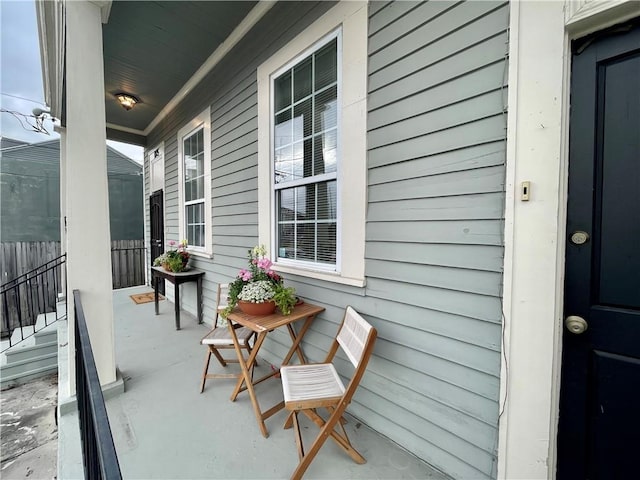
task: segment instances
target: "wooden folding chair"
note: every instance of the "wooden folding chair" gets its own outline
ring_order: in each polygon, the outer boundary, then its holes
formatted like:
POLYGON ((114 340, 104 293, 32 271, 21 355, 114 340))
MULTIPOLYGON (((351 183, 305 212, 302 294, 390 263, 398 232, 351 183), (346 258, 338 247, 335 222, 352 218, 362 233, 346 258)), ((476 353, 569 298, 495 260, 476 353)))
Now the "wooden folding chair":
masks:
MULTIPOLYGON (((216 317, 214 323, 213 329, 209 332, 201 339, 201 343, 207 347, 204 370, 202 376, 200 394, 204 389, 206 380, 216 378, 237 378, 242 375, 240 372, 236 374, 226 373, 208 373, 209 365, 212 353, 217 358, 220 364, 224 367, 229 363, 239 363, 235 352, 233 358, 224 358, 218 350, 227 349, 235 350, 234 344, 229 331, 226 325, 221 325, 221 312, 227 307, 228 288, 229 284, 219 284, 217 291, 217 300, 216 317)), ((241 348, 246 349, 250 356, 251 350, 250 341, 252 337, 255 339, 255 333, 245 327, 236 328, 236 334, 241 348)))
POLYGON ((282 366, 280 370, 283 388, 285 407, 290 413, 284 426, 289 429, 293 424, 299 459, 299 463, 292 475, 291 479, 300 479, 307 469, 326 440, 329 436, 357 463, 362 464, 366 462, 363 456, 354 449, 342 424, 346 422, 343 415, 355 392, 366 369, 378 332, 356 312, 352 307, 348 306, 337 335, 332 344, 324 363, 287 366, 282 366), (318 426, 320 430, 309 451, 305 454, 298 418, 298 412, 302 412, 318 426), (355 370, 346 388, 342 382, 332 362, 338 350, 338 346, 342 348, 348 358, 354 366, 355 370), (325 421, 315 410, 321 407, 325 407, 330 414, 325 421))

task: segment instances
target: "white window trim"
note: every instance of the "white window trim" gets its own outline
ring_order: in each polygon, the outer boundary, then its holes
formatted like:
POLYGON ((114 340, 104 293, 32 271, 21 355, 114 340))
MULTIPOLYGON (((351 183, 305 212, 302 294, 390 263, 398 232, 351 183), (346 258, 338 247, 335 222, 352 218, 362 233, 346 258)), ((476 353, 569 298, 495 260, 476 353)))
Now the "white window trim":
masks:
POLYGON ((209 107, 201 113, 179 130, 177 137, 178 147, 178 198, 179 206, 178 210, 179 234, 179 241, 186 238, 185 220, 184 181, 183 146, 183 140, 198 129, 203 127, 204 151, 204 209, 205 231, 205 243, 204 247, 189 246, 188 251, 194 255, 210 258, 212 254, 212 229, 211 206, 211 119, 210 109, 209 107))
POLYGON ((368 19, 366 2, 342 1, 330 10, 270 58, 258 67, 258 137, 259 243, 265 245, 271 257, 276 259, 272 182, 273 177, 271 121, 271 78, 286 65, 299 58, 337 29, 341 28, 343 49, 338 54, 341 76, 339 90, 338 122, 340 134, 338 142, 339 156, 338 187, 338 226, 336 272, 328 272, 319 267, 308 268, 303 266, 278 263, 274 265, 277 271, 356 286, 364 286, 365 219, 367 198, 366 143, 367 96, 367 37, 368 19))

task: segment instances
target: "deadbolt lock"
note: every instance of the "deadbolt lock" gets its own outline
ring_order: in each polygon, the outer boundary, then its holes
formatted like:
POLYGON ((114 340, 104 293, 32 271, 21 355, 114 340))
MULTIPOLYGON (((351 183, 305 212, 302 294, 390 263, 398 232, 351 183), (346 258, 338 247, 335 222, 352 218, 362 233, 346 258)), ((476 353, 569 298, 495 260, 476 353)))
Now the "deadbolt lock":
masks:
POLYGON ((588 241, 590 237, 588 233, 583 231, 576 231, 571 235, 570 239, 572 243, 576 245, 580 245, 584 244, 588 241))

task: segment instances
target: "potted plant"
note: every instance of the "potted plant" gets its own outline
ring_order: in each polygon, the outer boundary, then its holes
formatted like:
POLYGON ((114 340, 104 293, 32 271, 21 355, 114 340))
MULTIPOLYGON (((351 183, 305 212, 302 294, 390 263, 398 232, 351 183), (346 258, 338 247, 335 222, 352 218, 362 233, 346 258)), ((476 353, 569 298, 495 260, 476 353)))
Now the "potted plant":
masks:
POLYGON ((169 244, 171 248, 156 258, 153 263, 154 266, 162 266, 166 270, 174 272, 181 272, 186 270, 187 268, 190 255, 187 249, 187 240, 182 240, 176 247, 176 242, 172 240, 169 244))
POLYGON ((237 306, 246 313, 254 315, 272 313, 277 306, 284 315, 290 314, 296 302, 295 289, 284 286, 282 277, 272 270, 272 263, 266 256, 266 250, 264 246, 259 246, 248 251, 248 268, 240 270, 235 280, 229 284, 229 292, 228 305, 221 315, 225 317, 237 306))

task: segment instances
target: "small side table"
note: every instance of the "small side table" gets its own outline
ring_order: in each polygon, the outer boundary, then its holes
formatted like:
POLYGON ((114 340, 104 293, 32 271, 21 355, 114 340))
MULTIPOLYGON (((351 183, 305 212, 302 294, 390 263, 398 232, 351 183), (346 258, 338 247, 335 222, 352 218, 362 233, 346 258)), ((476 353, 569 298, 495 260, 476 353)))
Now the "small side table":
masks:
POLYGON ((174 284, 175 318, 176 330, 180 330, 180 301, 179 284, 195 281, 197 284, 197 303, 198 323, 203 323, 202 283, 202 278, 206 272, 193 269, 183 272, 171 272, 166 270, 162 267, 152 267, 152 280, 154 288, 155 314, 159 316, 159 300, 158 287, 160 280, 164 279, 174 284))

